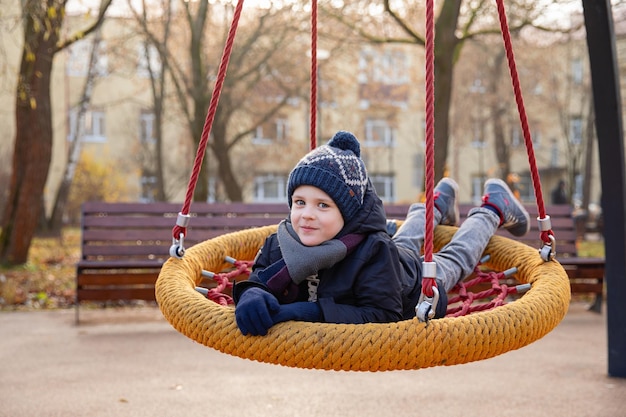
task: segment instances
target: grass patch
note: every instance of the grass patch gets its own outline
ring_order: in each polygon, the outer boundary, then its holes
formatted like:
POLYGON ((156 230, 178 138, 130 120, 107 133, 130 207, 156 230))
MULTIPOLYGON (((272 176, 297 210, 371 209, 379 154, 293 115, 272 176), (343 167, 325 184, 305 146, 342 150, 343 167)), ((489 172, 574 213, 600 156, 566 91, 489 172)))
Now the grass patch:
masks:
POLYGON ((42 237, 33 238, 27 263, 17 267, 0 267, 0 309, 32 309, 69 307, 74 304, 75 290, 75 266, 80 257, 80 228, 68 228, 63 231, 60 238, 42 237))
POLYGON ((604 242, 600 240, 587 240, 585 241, 581 241, 578 246, 578 252, 579 256, 584 257, 599 257, 603 258, 605 255, 604 242))

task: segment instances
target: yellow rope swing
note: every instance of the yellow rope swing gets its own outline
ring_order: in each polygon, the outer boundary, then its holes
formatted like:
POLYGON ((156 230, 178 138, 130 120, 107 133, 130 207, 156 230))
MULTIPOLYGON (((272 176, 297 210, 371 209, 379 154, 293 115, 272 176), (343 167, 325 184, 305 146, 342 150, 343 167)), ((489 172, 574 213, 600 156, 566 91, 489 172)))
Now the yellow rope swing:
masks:
MULTIPOLYGON (((156 283, 156 298, 163 315, 175 329, 195 341, 224 353, 246 359, 298 368, 353 371, 384 371, 418 369, 436 366, 461 364, 490 358, 527 345, 541 338, 557 326, 568 310, 570 290, 567 274, 553 256, 513 240, 495 235, 485 250, 491 257, 484 265, 500 272, 517 267, 516 280, 531 285, 531 289, 514 302, 489 310, 459 317, 450 317, 422 322, 415 318, 394 323, 346 324, 313 323, 289 321, 272 326, 266 336, 244 336, 237 328, 233 305, 225 306, 209 301, 195 289, 202 279, 202 271, 220 271, 233 266, 226 261, 227 257, 244 260, 253 259, 267 236, 276 231, 278 226, 270 226, 230 233, 198 244, 185 251, 181 250, 185 223, 193 191, 190 185, 186 201, 174 231, 174 244, 170 252, 172 256, 163 266, 156 283)), ((207 126, 211 124, 227 65, 229 52, 243 1, 237 5, 207 119, 207 126)), ((432 88, 432 0, 427 0, 427 81, 432 88)), ((439 225, 431 234, 431 249, 438 250, 450 240, 457 228, 439 225)), ((546 219, 538 177, 534 183, 538 199, 542 239, 549 244, 554 243, 550 227, 542 226, 541 219, 546 219)), ((208 137, 208 130, 204 130, 191 182, 196 181, 208 137)), ((532 145, 525 118, 521 117, 527 147, 532 145)), ((315 67, 316 42, 314 36, 312 44, 312 62, 315 67)), ((432 129, 427 134, 427 145, 432 143, 432 129)), ((315 122, 311 121, 312 141, 315 137, 315 122)), ((312 70, 312 85, 315 86, 315 71, 312 70)), ((510 52, 505 31, 504 22, 505 45, 510 52)), ((427 117, 427 131, 433 120, 427 117)), ((432 193, 432 181, 426 185, 432 193)), ((315 95, 312 87, 312 104, 315 95)), ((501 12, 501 0, 497 0, 501 12)))
MULTIPOLYGON (((494 309, 465 316, 419 322, 416 318, 395 323, 373 324, 336 324, 293 322, 279 323, 271 328, 266 336, 243 336, 236 325, 234 308, 210 302, 194 288, 200 282, 202 270, 217 271, 232 266, 225 261, 226 255, 239 259, 252 259, 268 235, 276 231, 275 225, 227 234, 201 243, 189 248, 182 259, 171 258, 164 264, 156 284, 157 301, 164 316, 176 330, 199 343, 227 354, 257 361, 299 368, 353 371, 383 371, 417 369, 443 365, 453 365, 486 359, 523 347, 541 338, 558 325, 568 310, 570 294, 569 280, 561 265, 555 260, 543 262, 536 249, 504 237, 494 235, 485 251, 492 256, 486 265, 496 270, 504 270, 518 266, 518 281, 532 284, 532 288, 516 301, 494 309)), ((448 226, 438 226, 433 237, 436 251, 450 240, 457 228, 448 226)))

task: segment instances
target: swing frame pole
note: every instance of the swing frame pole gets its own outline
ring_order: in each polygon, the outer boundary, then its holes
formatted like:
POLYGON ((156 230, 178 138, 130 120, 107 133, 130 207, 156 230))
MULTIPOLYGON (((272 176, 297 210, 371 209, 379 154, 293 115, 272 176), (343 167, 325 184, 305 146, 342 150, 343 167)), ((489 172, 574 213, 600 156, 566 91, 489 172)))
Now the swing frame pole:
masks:
POLYGON ((619 77, 616 55, 614 28, 610 0, 582 0, 591 72, 595 117, 595 125, 598 143, 602 189, 602 199, 601 203, 605 226, 603 230, 606 256, 605 277, 607 291, 606 302, 608 341, 608 372, 609 376, 626 378, 626 310, 623 306, 623 301, 626 297, 626 210, 626 182, 621 100, 619 77))

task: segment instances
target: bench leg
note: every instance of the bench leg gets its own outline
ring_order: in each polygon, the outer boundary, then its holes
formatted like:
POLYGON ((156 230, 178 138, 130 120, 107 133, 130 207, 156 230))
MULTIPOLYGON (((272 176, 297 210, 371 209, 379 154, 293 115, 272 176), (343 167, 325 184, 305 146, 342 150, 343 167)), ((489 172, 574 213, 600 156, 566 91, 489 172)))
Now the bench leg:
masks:
POLYGON ((601 313, 602 311, 602 307, 603 295, 601 294, 597 294, 596 293, 594 302, 588 307, 588 310, 597 313, 601 313))

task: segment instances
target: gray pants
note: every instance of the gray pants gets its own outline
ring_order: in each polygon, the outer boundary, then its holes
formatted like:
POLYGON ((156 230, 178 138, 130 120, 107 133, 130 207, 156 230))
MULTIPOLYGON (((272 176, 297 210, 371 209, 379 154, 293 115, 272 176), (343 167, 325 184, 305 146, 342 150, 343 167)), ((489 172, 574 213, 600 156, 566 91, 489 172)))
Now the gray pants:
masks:
MULTIPOLYGON (((444 285, 446 293, 450 291, 458 282, 471 274, 478 263, 490 239, 498 229, 500 220, 497 214, 487 208, 477 207, 470 210, 468 217, 461 225, 450 241, 439 251, 433 254, 433 261, 436 265, 436 276, 444 285)), ((411 206, 404 222, 392 238, 399 247, 403 247, 420 255, 424 243, 425 223, 425 205, 421 203, 416 203, 411 206)), ((435 208, 434 213, 434 227, 439 224, 443 215, 435 208)))

